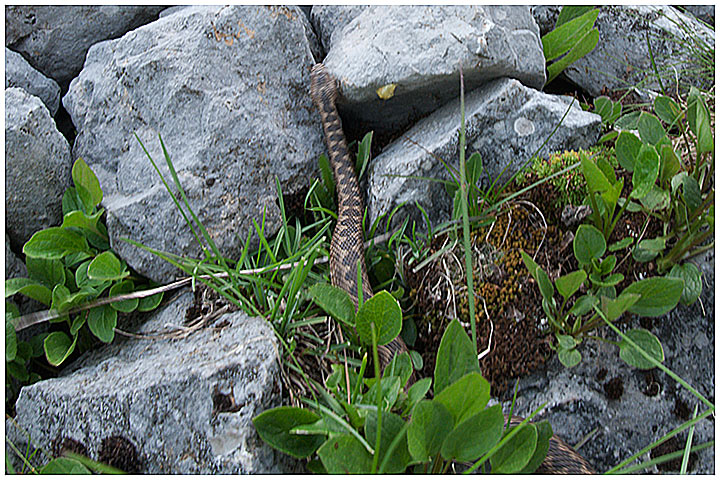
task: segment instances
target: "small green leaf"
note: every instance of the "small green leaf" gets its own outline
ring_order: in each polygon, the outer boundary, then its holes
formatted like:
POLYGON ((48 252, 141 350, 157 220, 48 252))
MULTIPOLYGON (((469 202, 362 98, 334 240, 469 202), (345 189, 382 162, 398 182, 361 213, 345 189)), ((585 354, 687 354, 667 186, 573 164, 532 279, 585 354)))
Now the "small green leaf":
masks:
POLYGON ((160 292, 148 297, 139 298, 138 311, 142 312, 146 312, 154 310, 161 302, 164 296, 164 292, 160 292))
POLYGON ((580 59, 592 51, 599 41, 599 30, 594 28, 583 36, 564 57, 561 58, 547 67, 548 77, 547 84, 553 81, 563 70, 576 61, 580 59))
POLYGON ((329 315, 335 319, 347 325, 351 326, 355 326, 355 307, 350 297, 346 291, 331 285, 323 283, 318 283, 311 286, 309 290, 310 298, 329 315))
POLYGON ((620 317, 624 313, 634 304, 640 299, 640 294, 635 294, 623 293, 615 299, 610 299, 603 296, 602 301, 601 309, 609 321, 613 321, 620 317))
POLYGON ((661 122, 653 115, 646 112, 641 112, 638 121, 638 129, 640 137, 643 141, 652 145, 656 145, 666 134, 661 122))
POLYGON ((660 95, 654 99, 654 110, 656 114, 662 121, 671 126, 678 122, 683 117, 683 113, 677 103, 672 99, 664 95, 660 95))
POLYGON ((606 244, 604 236, 598 229, 591 225, 583 224, 578 227, 573 243, 573 248, 574 254, 578 261, 582 265, 586 265, 591 263, 593 259, 598 259, 602 257, 606 250, 606 244))
POLYGON ((446 329, 441 340, 438 350, 434 373, 434 380, 435 396, 439 395, 444 389, 468 373, 480 371, 478 363, 476 350, 472 344, 472 342, 457 319, 453 319, 446 329))
POLYGON ((381 291, 365 302, 362 305, 358 310, 356 318, 356 328, 362 342, 367 345, 372 345, 371 323, 375 325, 378 345, 384 345, 388 343, 398 336, 402 327, 402 311, 396 299, 386 291, 381 291))
POLYGON ((534 473, 546 457, 549 447, 549 442, 553 432, 549 422, 546 420, 534 424, 538 432, 538 437, 536 449, 532 457, 528 463, 519 473, 525 473, 529 474, 534 473))
POLYGON ((409 451, 414 461, 425 462, 438 453, 446 437, 453 428, 453 421, 451 413, 441 403, 428 400, 422 400, 414 407, 407 435, 409 451))
MULTIPOLYGON (((624 333, 626 336, 643 350, 660 363, 664 362, 664 354, 662 346, 657 337, 647 330, 643 329, 634 329, 624 333)), ((656 367, 624 339, 621 339, 619 357, 629 365, 644 370, 656 367)))
POLYGON ((487 452, 501 440, 504 423, 501 405, 495 405, 477 413, 458 424, 446 437, 441 448, 441 454, 444 459, 453 459, 463 462, 472 462, 487 452))
POLYGON ((547 274, 537 263, 532 260, 532 258, 523 251, 520 252, 524 263, 529 272, 538 284, 541 294, 546 301, 552 300, 554 292, 554 289, 547 274))
POLYGON ((44 341, 44 347, 47 361, 54 366, 58 366, 63 363, 74 350, 77 342, 77 335, 72 339, 66 334, 63 332, 57 331, 49 334, 44 341))
POLYGON ((72 170, 72 176, 76 189, 80 190, 82 187, 89 196, 89 204, 85 204, 86 210, 88 212, 102 201, 103 195, 99 182, 93 171, 89 167, 82 158, 78 158, 74 164, 72 170))
POLYGON ((661 167, 659 178, 659 184, 664 188, 666 188, 666 182, 673 178, 680 170, 681 164, 679 157, 672 147, 668 145, 662 145, 659 150, 661 167))
POLYGON ((419 380, 411 386, 409 388, 407 393, 408 397, 408 406, 411 408, 418 402, 423 399, 429 390, 431 385, 432 380, 430 377, 419 380))
POLYGON ((529 462, 535 452, 538 436, 537 428, 532 424, 527 424, 521 427, 513 427, 520 428, 519 432, 507 443, 492 455, 490 459, 492 467, 492 473, 496 474, 503 473, 516 473, 523 469, 529 462))
POLYGON ((573 5, 564 5, 561 9, 555 24, 555 29, 561 25, 581 16, 587 12, 593 9, 593 6, 573 5))
POLYGON ((45 286, 40 284, 33 280, 26 278, 14 278, 5 280, 5 299, 17 293, 20 293, 28 297, 38 301, 46 305, 50 305, 52 297, 52 291, 45 286))
POLYGON ((468 159, 466 163, 467 181, 469 185, 475 185, 481 177, 483 171, 482 160, 481 156, 478 152, 474 152, 468 159))
POLYGON ((665 240, 662 236, 657 238, 641 240, 632 251, 632 255, 635 261, 642 263, 648 262, 652 260, 662 253, 665 248, 665 240))
POLYGON ((692 176, 682 176, 683 197, 690 213, 694 212, 702 204, 702 198, 698 182, 692 176))
POLYGON ((456 426, 460 423, 479 412, 483 410, 490 398, 490 383, 482 377, 479 372, 470 372, 444 389, 443 391, 436 395, 434 401, 441 403, 446 407, 453 417, 453 425, 456 426))
POLYGON ((127 277, 129 274, 120 261, 112 251, 105 251, 96 256, 90 263, 88 267, 87 274, 89 279, 101 281, 115 281, 127 277))
POLYGON ((76 460, 64 457, 60 457, 53 459, 40 469, 40 475, 62 474, 65 475, 88 474, 92 474, 83 464, 76 460))
POLYGON ((97 231, 97 223, 104 212, 104 208, 92 215, 88 215, 83 211, 72 211, 64 215, 61 227, 64 228, 75 227, 92 231, 97 231))
MULTIPOLYGON (((383 412, 382 417, 382 426, 380 446, 380 458, 382 459, 384 455, 388 450, 392 441, 400 432, 406 423, 400 416, 390 412, 383 412)), ((412 459, 408 450, 406 433, 403 433, 403 438, 400 442, 399 446, 394 449, 382 473, 403 473, 412 459)), ((368 412, 364 425, 365 437, 369 444, 375 446, 377 431, 377 410, 373 410, 368 412)))
POLYGON ((325 468, 329 474, 366 474, 370 473, 372 466, 372 457, 360 441, 354 436, 350 434, 341 434, 343 435, 332 436, 317 449, 317 453, 325 468))
POLYGON ((648 194, 640 199, 641 204, 648 210, 653 211, 661 210, 667 208, 670 203, 670 196, 669 191, 661 189, 657 185, 653 184, 648 194))
POLYGON ((580 159, 581 163, 581 171, 587 183, 588 189, 592 192, 597 192, 602 193, 612 188, 610 181, 596 163, 594 162, 585 155, 581 155, 580 159))
POLYGON ((654 148, 647 145, 643 145, 640 150, 634 167, 634 171, 632 179, 633 186, 633 190, 630 197, 640 199, 649 193, 657 178, 659 173, 659 156, 654 148))
POLYGON ((6 362, 11 362, 15 359, 17 352, 17 338, 14 326, 10 320, 6 318, 6 342, 5 346, 6 354, 6 362))
POLYGON ((546 61, 550 61, 554 60, 582 42, 584 38, 593 26, 597 18, 599 12, 598 8, 585 13, 578 17, 557 25, 555 29, 543 36, 541 40, 546 61))
POLYGON ((36 232, 23 247, 23 253, 28 256, 32 257, 50 259, 58 259, 71 253, 80 252, 87 252, 89 248, 85 237, 73 231, 64 229, 59 227, 53 227, 36 232))
POLYGON ((40 258, 26 257, 26 265, 28 272, 30 278, 39 282, 51 290, 58 284, 66 284, 66 277, 65 268, 60 260, 51 260, 40 258))
POLYGON ((681 278, 684 282, 684 289, 680 301, 685 305, 690 305, 698 299, 702 291, 702 285, 701 272, 693 263, 687 262, 682 265, 674 265, 667 276, 673 278, 681 278))
POLYGON ((593 306, 598 303, 598 298, 591 294, 586 294, 578 299, 570 310, 570 313, 578 317, 584 315, 592 310, 593 306))
POLYGON ((626 114, 620 117, 615 123, 615 128, 619 130, 638 130, 638 122, 641 111, 635 111, 626 114))
POLYGON ((558 341, 558 348, 560 349, 567 350, 572 349, 576 347, 578 343, 574 337, 567 335, 556 333, 555 335, 558 341))
POLYGON ((608 251, 610 252, 614 252, 626 248, 632 244, 634 240, 634 238, 630 237, 623 238, 623 239, 612 244, 608 247, 608 251))
POLYGON ((580 352, 575 349, 570 350, 558 350, 558 358, 561 363, 567 368, 571 368, 577 365, 581 362, 582 358, 580 352))
POLYGON ((566 299, 572 296, 580 287, 587 277, 587 273, 583 270, 578 270, 558 278, 555 283, 555 287, 562 297, 566 299))
POLYGON ((88 317, 88 326, 93 334, 104 343, 110 343, 114 338, 114 329, 117 324, 117 311, 109 305, 105 305, 90 309, 88 317))
POLYGON ((677 304, 682 294, 684 287, 684 283, 681 279, 677 279, 661 277, 653 277, 635 282, 624 289, 622 293, 637 293, 642 296, 637 302, 628 309, 632 313, 645 317, 653 317, 662 315, 673 309, 677 304))
MULTIPOLYGON (((135 290, 134 281, 127 279, 117 283, 113 284, 109 290, 108 296, 113 297, 119 295, 133 293, 135 290)), ((113 309, 126 313, 134 311, 139 305, 139 298, 132 298, 132 299, 117 301, 110 304, 113 309)))
POLYGON ((253 424, 260 437, 273 448, 299 459, 306 458, 317 450, 324 442, 324 435, 294 435, 289 431, 298 426, 312 424, 321 418, 315 413, 306 409, 286 406, 267 410, 253 418, 253 424))

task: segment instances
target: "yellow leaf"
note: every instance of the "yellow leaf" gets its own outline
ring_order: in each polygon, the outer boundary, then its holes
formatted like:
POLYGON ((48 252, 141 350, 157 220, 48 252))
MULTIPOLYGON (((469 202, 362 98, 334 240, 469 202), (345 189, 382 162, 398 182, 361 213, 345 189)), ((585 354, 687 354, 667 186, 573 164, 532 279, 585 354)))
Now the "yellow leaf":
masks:
POLYGON ((384 100, 387 100, 393 97, 395 89, 397 86, 397 84, 388 84, 377 89, 376 92, 379 97, 384 100))

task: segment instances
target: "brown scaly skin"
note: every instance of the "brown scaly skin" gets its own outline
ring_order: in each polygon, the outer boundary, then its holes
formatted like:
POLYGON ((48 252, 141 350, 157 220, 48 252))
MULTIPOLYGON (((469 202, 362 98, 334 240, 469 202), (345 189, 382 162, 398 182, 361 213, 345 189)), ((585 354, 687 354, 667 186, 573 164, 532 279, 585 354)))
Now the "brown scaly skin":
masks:
MULTIPOLYGON (((337 109, 335 105, 337 93, 336 83, 322 64, 315 64, 311 74, 311 94, 320 113, 331 164, 334 171, 338 201, 338 219, 331 242, 330 257, 330 276, 332 285, 347 291, 357 309, 358 301, 357 268, 359 263, 361 271, 363 300, 368 300, 373 294, 368 278, 364 258, 364 245, 362 225, 362 219, 364 208, 362 198, 337 109)), ((547 456, 535 473, 558 474, 591 474, 595 473, 589 463, 558 437, 552 435, 547 456)), ((395 354, 409 351, 402 338, 398 337, 391 342, 379 348, 380 363, 383 368, 389 364, 395 354)), ((517 425, 524 419, 512 416, 510 425, 517 425)), ((410 380, 410 384, 415 383, 414 373, 410 380)))

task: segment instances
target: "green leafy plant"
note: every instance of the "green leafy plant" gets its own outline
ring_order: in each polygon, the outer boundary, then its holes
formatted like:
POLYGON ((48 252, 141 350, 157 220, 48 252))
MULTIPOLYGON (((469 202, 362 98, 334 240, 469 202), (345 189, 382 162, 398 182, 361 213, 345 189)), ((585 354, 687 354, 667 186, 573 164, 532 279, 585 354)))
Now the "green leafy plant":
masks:
MULTIPOLYGON (((587 334, 601 324, 602 320, 595 311, 596 306, 611 321, 615 321, 626 311, 640 316, 653 317, 663 315, 675 307, 683 294, 685 283, 682 279, 669 277, 653 277, 634 282, 617 295, 615 286, 623 280, 622 274, 612 272, 617 261, 614 255, 605 256, 607 248, 605 240, 601 232, 591 225, 579 225, 573 243, 573 252, 581 268, 558 278, 553 284, 544 270, 525 252, 521 252, 524 264, 538 285, 542 298, 542 307, 548 321, 554 328, 557 342, 554 347, 562 364, 569 368, 576 365, 583 359, 577 348, 587 334), (556 291, 563 301, 559 305, 555 298, 556 291), (584 284, 586 293, 576 296, 584 284)), ((632 330, 642 339, 643 345, 662 362, 662 348, 656 337, 646 329, 632 330)), ((620 343, 620 358, 636 368, 648 368, 625 349, 620 343)))
POLYGON ((6 317, 6 364, 9 375, 25 383, 38 380, 39 376, 27 370, 28 361, 43 355, 51 366, 59 366, 73 353, 87 330, 102 342, 108 343, 113 341, 118 312, 147 311, 154 309, 162 299, 162 293, 146 298, 121 301, 99 306, 77 313, 72 313, 74 308, 98 298, 105 294, 110 297, 140 289, 146 282, 132 274, 125 263, 111 251, 106 228, 101 219, 104 209, 98 207, 103 194, 96 176, 82 159, 77 159, 72 168, 73 187, 67 189, 62 199, 63 221, 59 227, 51 227, 35 233, 24 245, 28 278, 6 279, 5 284, 5 295, 9 313, 6 317), (27 341, 17 341, 14 319, 20 316, 17 308, 7 300, 17 292, 41 303, 62 314, 50 321, 63 328, 54 327, 50 333, 39 335, 27 341))
POLYGON ((597 44, 599 39, 599 29, 593 28, 600 10, 585 6, 564 6, 559 15, 554 29, 546 34, 541 39, 546 62, 555 61, 547 66, 548 74, 546 85, 551 82, 566 68, 571 64, 591 52, 597 44))
MULTIPOLYGON (((361 340, 372 349, 376 365, 374 378, 363 378, 366 355, 359 372, 337 369, 324 386, 318 386, 323 401, 302 399, 310 408, 280 407, 265 411, 252 420, 262 439, 274 448, 298 458, 311 458, 308 467, 316 473, 401 473, 412 466, 415 472, 446 472, 453 461, 473 462, 472 471, 489 461, 493 473, 525 473, 534 471, 544 459, 552 431, 548 423, 531 424, 526 421, 511 428, 504 428, 504 419, 499 405, 488 407, 491 386, 479 373, 475 351, 470 339, 456 319, 448 325, 440 344, 434 376, 434 399, 425 398, 433 382, 430 378, 419 380, 405 392, 403 388, 411 373, 410 359, 404 354, 396 357, 381 376, 377 366, 377 344, 388 341, 399 328, 401 312, 388 293, 380 292, 359 308, 355 321, 361 340)), ((314 299, 344 326, 352 323, 347 294, 326 285, 316 285, 312 290, 314 299)))

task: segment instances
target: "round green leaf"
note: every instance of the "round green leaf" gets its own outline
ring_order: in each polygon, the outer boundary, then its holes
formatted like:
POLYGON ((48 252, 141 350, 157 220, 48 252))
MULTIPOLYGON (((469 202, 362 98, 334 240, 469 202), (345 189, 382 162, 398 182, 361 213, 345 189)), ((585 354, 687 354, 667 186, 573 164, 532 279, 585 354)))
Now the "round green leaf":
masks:
MULTIPOLYGON (((135 292, 134 282, 131 280, 124 280, 113 285, 110 289, 108 295, 111 297, 123 294, 135 292)), ((111 307, 119 311, 127 313, 135 310, 139 304, 139 298, 134 298, 132 299, 114 302, 110 304, 111 307)))
MULTIPOLYGON (((661 344, 657 337, 647 330, 643 329, 634 329, 624 333, 628 338, 658 362, 661 363, 664 361, 664 352, 661 344)), ((620 350, 619 355, 621 359, 631 366, 641 369, 650 369, 656 366, 647 359, 636 349, 623 338, 620 343, 620 350)))
POLYGON ((504 421, 501 405, 495 405, 487 409, 481 411, 468 418, 455 427, 446 437, 441 448, 441 454, 444 459, 453 459, 464 462, 474 461, 487 452, 498 443, 502 436, 504 421))
POLYGON ((106 281, 112 281, 121 279, 129 275, 129 274, 120 261, 112 251, 105 251, 96 256, 90 263, 88 266, 87 275, 91 280, 106 281))
POLYGON ((356 318, 356 329, 360 337, 361 341, 367 345, 372 345, 371 323, 375 325, 378 345, 384 345, 388 343, 398 336, 402 327, 402 311, 396 299, 386 291, 382 291, 363 303, 358 310, 356 318))
POLYGON ((648 194, 654 185, 659 173, 659 165, 660 160, 657 151, 652 147, 648 145, 642 145, 634 166, 634 170, 632 179, 633 189, 630 196, 638 199, 642 198, 648 194))
POLYGON ((701 273, 699 270, 693 263, 688 262, 682 265, 674 265, 667 276, 674 278, 681 278, 684 282, 684 289, 680 301, 685 305, 690 305, 698 299, 702 291, 702 284, 701 273))
POLYGON ((456 426, 461 422, 481 411, 490 399, 490 385, 488 381, 484 379, 479 372, 471 372, 453 383, 436 395, 434 401, 438 402, 444 405, 453 416, 453 425, 456 426))
POLYGON ((665 135, 665 131, 660 121, 653 115, 646 112, 641 112, 638 121, 638 129, 640 137, 643 141, 652 145, 656 145, 665 135))
POLYGON ((114 329, 117 324, 117 311, 109 305, 105 305, 103 306, 95 307, 90 310, 88 316, 88 325, 92 333, 99 339, 105 343, 110 343, 114 338, 114 329))
POLYGON ((252 420, 255 428, 261 438, 272 447, 293 457, 303 459, 315 452, 323 443, 325 439, 323 435, 299 435, 291 434, 290 430, 298 426, 316 423, 321 418, 315 413, 306 409, 294 407, 279 407, 265 411, 252 420))
POLYGON ((52 293, 50 289, 43 285, 33 280, 26 278, 15 278, 5 280, 5 297, 7 298, 17 293, 20 293, 28 297, 38 301, 46 305, 50 305, 52 298, 52 293))
POLYGON ((598 259, 602 257, 606 250, 606 242, 602 233, 592 225, 583 224, 578 227, 573 243, 573 250, 576 258, 581 265, 589 264, 594 259, 598 259))
POLYGON ((682 118, 683 114, 678 104, 672 99, 664 95, 660 95, 654 99, 654 110, 658 117, 668 125, 672 125, 682 118))
POLYGON ((558 358, 563 365, 567 368, 571 368, 575 366, 581 362, 582 358, 580 352, 575 349, 570 350, 558 350, 558 358))
POLYGON ((532 457, 535 451, 538 437, 537 428, 532 424, 527 424, 522 427, 514 427, 521 430, 508 442, 499 449, 495 454, 490 457, 490 461, 492 466, 492 473, 496 474, 501 473, 515 473, 523 469, 528 463, 532 457))
POLYGON ((317 452, 325 468, 329 474, 366 474, 370 473, 372 466, 372 457, 367 451, 360 441, 354 436, 350 434, 343 434, 335 436, 329 438, 325 443, 321 445, 317 452))
POLYGON ((72 169, 72 176, 76 189, 80 190, 81 187, 86 193, 88 197, 88 204, 85 206, 87 211, 90 211, 92 207, 100 203, 103 197, 103 193, 98 180, 94 173, 82 158, 78 158, 75 162, 72 169))
POLYGON ((138 311, 143 312, 151 311, 155 309, 161 302, 164 296, 164 292, 160 292, 148 297, 139 298, 138 311))
POLYGON ((453 427, 453 419, 451 413, 441 403, 428 400, 421 400, 414 408, 407 434, 409 452, 415 461, 425 462, 438 453, 446 437, 453 427))
POLYGON ((580 287, 587 277, 587 273, 583 270, 578 270, 558 278, 555 282, 556 288, 560 294, 562 296, 566 299, 573 295, 580 287))
POLYGON ((54 366, 60 366, 74 350, 77 339, 77 335, 72 339, 66 334, 63 332, 58 331, 50 333, 45 339, 44 344, 45 354, 48 362, 54 366))

